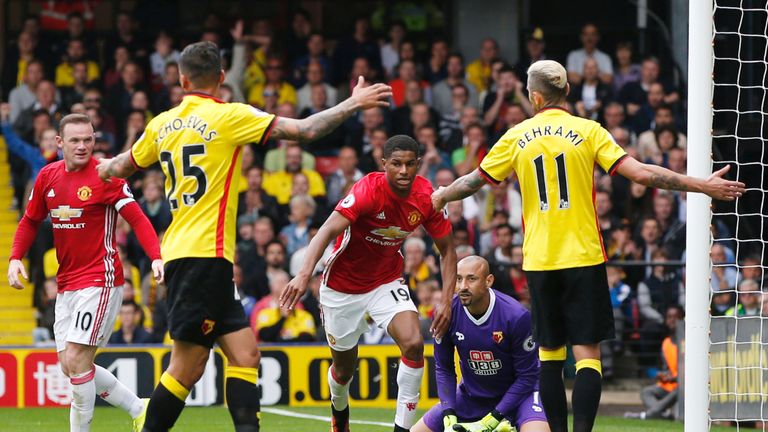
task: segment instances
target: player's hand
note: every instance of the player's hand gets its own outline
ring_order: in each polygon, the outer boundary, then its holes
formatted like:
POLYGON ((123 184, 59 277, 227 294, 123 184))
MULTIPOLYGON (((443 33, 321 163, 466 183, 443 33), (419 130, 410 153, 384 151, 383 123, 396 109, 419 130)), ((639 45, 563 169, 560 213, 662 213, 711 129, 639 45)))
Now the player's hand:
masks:
POLYGON ((493 413, 489 413, 484 417, 480 420, 475 422, 469 423, 458 423, 453 426, 453 430, 457 432, 491 432, 496 429, 500 422, 493 413))
POLYGON ((434 208, 437 212, 441 211, 446 204, 445 199, 444 201, 443 195, 447 187, 441 186, 431 194, 431 198, 432 204, 434 208))
POLYGON ((152 273, 153 271, 153 276, 158 284, 162 284, 164 281, 164 264, 162 259, 157 259, 152 261, 151 265, 152 273))
POLYGON ((19 274, 24 280, 28 280, 28 276, 21 260, 15 259, 9 260, 8 273, 8 281, 11 287, 15 288, 20 290, 24 288, 22 280, 19 278, 19 274))
POLYGON ((4 122, 8 121, 10 116, 11 108, 9 103, 4 103, 0 104, 0 121, 4 122))
POLYGON ((730 165, 726 165, 726 166, 712 174, 704 183, 704 193, 715 199, 727 201, 731 201, 738 197, 742 196, 746 190, 745 183, 727 180, 722 177, 730 170, 730 165))
POLYGON ((430 332, 434 338, 442 338, 448 329, 450 323, 452 310, 451 309, 451 300, 449 297, 448 301, 442 301, 440 306, 435 309, 433 321, 430 327, 430 332))
POLYGON ((99 176, 104 182, 111 182, 111 176, 109 173, 108 169, 113 159, 111 158, 103 158, 98 161, 96 168, 99 176))
POLYGON ((244 24, 242 19, 238 19, 240 20, 237 20, 233 28, 229 30, 232 37, 235 42, 239 42, 242 41, 243 37, 243 30, 244 24))
POLYGON ((280 307, 290 310, 294 308, 296 304, 306 291, 310 279, 301 275, 296 275, 286 286, 280 296, 279 301, 280 307))
POLYGON ((443 420, 444 432, 453 432, 453 425, 457 424, 458 420, 454 410, 450 409, 444 410, 443 420))
POLYGON ((363 110, 376 107, 389 107, 389 101, 393 94, 391 87, 385 84, 379 83, 368 86, 366 86, 363 76, 359 76, 357 85, 353 89, 351 97, 353 99, 357 102, 358 109, 363 110))

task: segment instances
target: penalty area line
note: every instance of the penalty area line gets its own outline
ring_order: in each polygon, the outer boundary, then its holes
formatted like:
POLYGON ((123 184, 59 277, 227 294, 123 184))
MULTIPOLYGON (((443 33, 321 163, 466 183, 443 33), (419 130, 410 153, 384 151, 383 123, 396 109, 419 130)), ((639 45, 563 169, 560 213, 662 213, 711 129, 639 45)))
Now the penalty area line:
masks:
MULTIPOLYGON (((282 409, 263 407, 260 411, 268 413, 282 416, 306 419, 321 421, 326 422, 330 422, 332 418, 324 416, 300 413, 282 409)), ((393 423, 378 422, 374 421, 356 420, 350 419, 348 423, 352 424, 371 425, 387 427, 392 427, 393 423)))

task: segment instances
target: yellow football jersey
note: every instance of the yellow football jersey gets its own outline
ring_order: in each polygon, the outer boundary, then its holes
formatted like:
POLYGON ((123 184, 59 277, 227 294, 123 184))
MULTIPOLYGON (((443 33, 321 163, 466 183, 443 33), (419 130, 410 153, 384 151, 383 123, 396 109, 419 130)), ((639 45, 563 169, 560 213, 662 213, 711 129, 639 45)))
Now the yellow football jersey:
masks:
POLYGON ((174 219, 163 237, 162 254, 165 262, 187 257, 220 257, 234 261, 235 232, 238 194, 242 159, 241 154, 242 145, 254 142, 262 144, 266 141, 276 117, 244 104, 223 102, 210 96, 198 93, 186 94, 180 105, 155 117, 147 126, 144 133, 131 149, 131 157, 138 168, 145 168, 159 160, 166 177, 165 190, 174 219))
POLYGON ((609 133, 596 122, 571 115, 562 108, 543 109, 533 117, 508 130, 485 157, 480 166, 480 173, 493 183, 498 183, 515 171, 519 180, 523 204, 524 239, 523 250, 524 254, 523 269, 532 271, 553 270, 596 265, 606 260, 594 204, 594 170, 595 162, 612 175, 627 153, 615 142, 609 133))

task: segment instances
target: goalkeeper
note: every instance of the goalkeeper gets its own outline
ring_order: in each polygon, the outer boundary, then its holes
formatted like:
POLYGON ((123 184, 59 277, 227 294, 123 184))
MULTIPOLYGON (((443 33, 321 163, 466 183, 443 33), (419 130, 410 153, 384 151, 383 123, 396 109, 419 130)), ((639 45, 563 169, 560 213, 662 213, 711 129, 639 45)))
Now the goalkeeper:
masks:
POLYGON ((411 432, 472 432, 511 431, 514 424, 519 432, 549 432, 547 419, 538 396, 539 361, 535 344, 532 337, 530 313, 514 299, 491 288, 494 278, 485 259, 477 256, 468 256, 457 264, 456 295, 452 302, 451 322, 447 333, 440 339, 435 340, 434 353, 438 394, 441 402, 433 407, 411 428, 411 432), (462 377, 458 387, 454 363, 454 348, 458 353, 462 377))

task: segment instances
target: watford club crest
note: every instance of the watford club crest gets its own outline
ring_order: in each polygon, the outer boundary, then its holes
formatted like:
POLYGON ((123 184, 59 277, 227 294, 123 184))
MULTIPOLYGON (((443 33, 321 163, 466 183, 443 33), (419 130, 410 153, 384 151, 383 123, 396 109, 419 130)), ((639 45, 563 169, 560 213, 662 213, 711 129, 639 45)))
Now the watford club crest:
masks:
POLYGON ((202 324, 201 329, 204 335, 206 335, 210 334, 213 330, 215 325, 215 321, 209 319, 205 319, 202 324))
POLYGON ((81 186, 77 191, 77 197, 82 201, 87 201, 92 195, 92 190, 90 187, 86 186, 81 186))
POLYGON ((499 344, 503 341, 504 337, 503 332, 501 331, 494 331, 492 334, 493 341, 497 344, 499 344))

